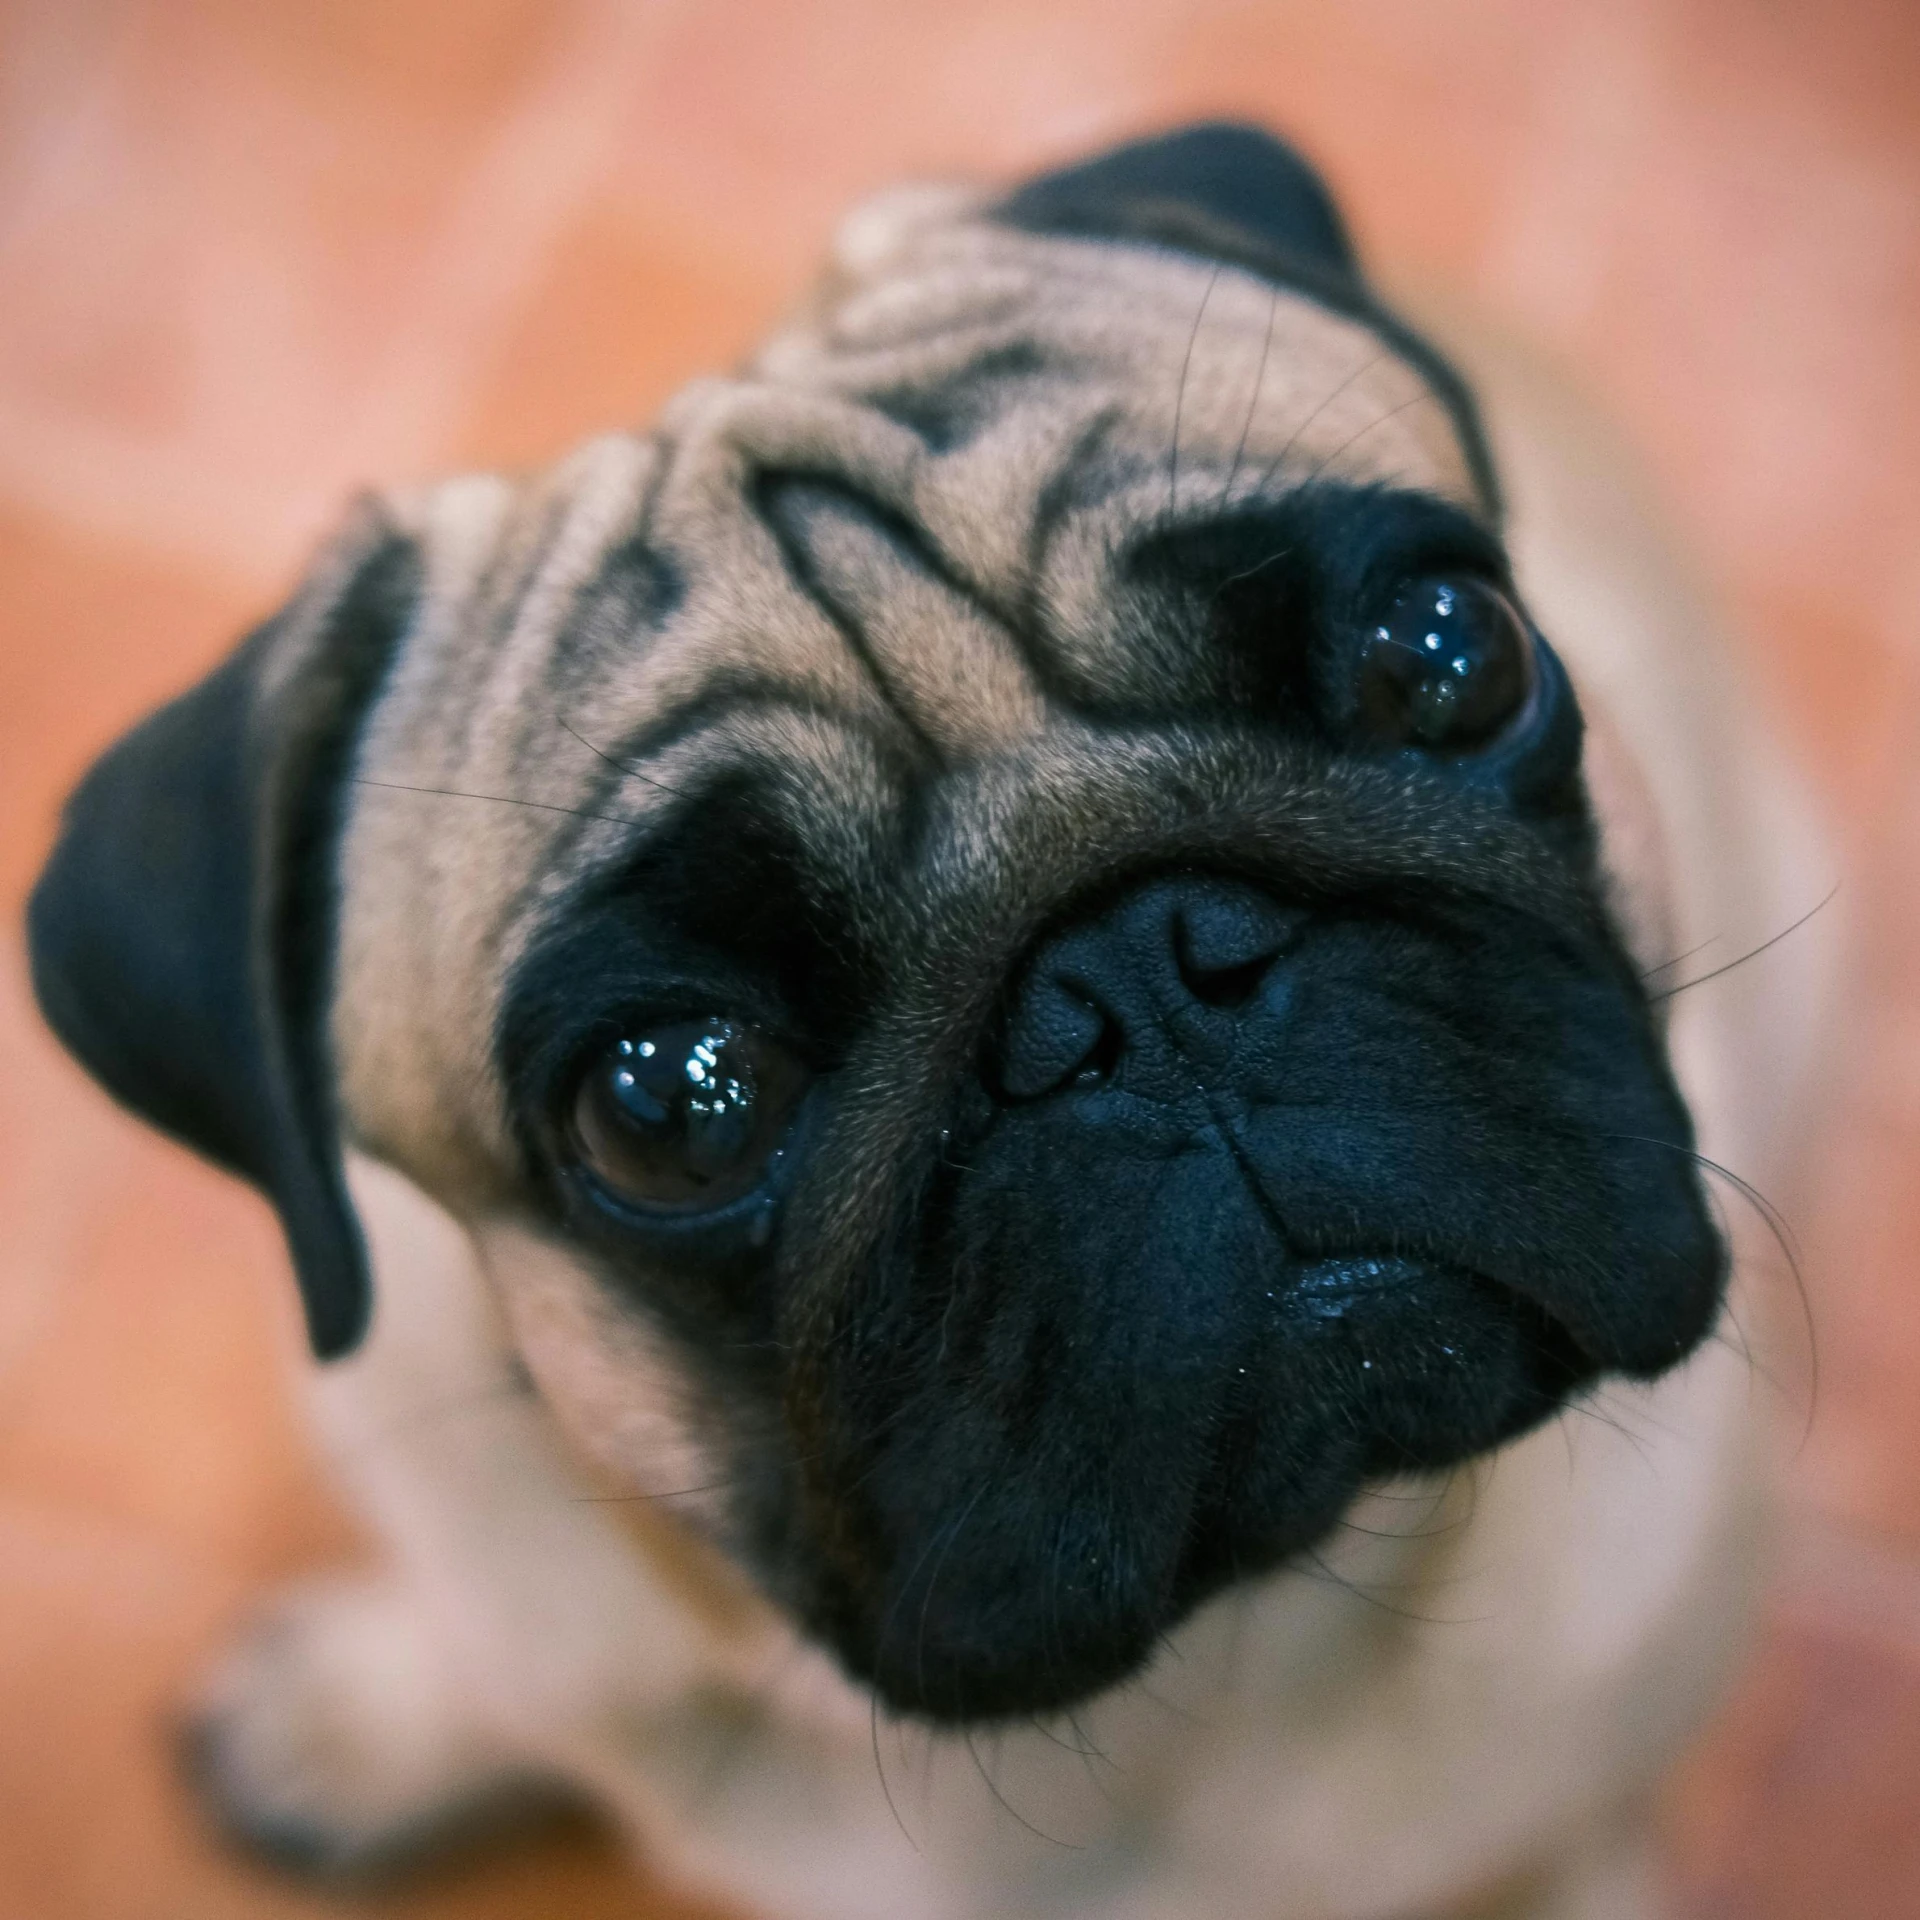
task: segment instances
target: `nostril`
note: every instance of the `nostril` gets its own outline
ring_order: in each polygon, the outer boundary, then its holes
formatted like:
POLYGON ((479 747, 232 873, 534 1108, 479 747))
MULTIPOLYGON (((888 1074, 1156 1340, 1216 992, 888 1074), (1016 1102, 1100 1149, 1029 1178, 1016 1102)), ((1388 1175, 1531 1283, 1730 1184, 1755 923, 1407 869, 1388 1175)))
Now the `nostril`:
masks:
POLYGON ((1084 1086, 1099 1084, 1113 1078, 1118 1070, 1124 1046, 1123 1034, 1119 1024, 1110 1018, 1105 1018, 1098 1038, 1072 1074, 1071 1084, 1084 1086))
MULTIPOLYGON (((1008 1000, 985 1041, 981 1080, 1001 1100, 1016 1104, 1124 1078, 1130 1092, 1157 1098, 1185 1097, 1194 1070, 1184 1053, 1204 1037, 1180 1019, 1183 1009, 1239 1009, 1256 1001, 1271 1013, 1279 1009, 1268 977, 1310 926, 1311 912, 1235 878, 1185 873, 1156 878, 1040 943, 1011 982, 1008 1000)), ((1204 1052, 1217 1070, 1228 1036, 1208 1022, 1204 1052)))
POLYGON ((1001 1090, 1013 1100, 1035 1099, 1069 1085, 1090 1085, 1112 1077, 1124 1046, 1120 1025, 1083 993, 1054 977, 1035 981, 1017 1005, 1002 1041, 998 1076, 1001 1090))
POLYGON ((1226 1008, 1241 1006, 1252 997, 1290 940, 1301 916, 1255 894, 1236 892, 1183 901, 1175 933, 1176 958, 1183 983, 1194 998, 1208 1006, 1226 1008))
POLYGON ((1181 978, 1194 998, 1211 1007, 1230 1009, 1241 1006, 1251 999, 1277 957, 1277 951, 1245 962, 1235 967, 1207 970, 1196 968, 1182 956, 1181 978))

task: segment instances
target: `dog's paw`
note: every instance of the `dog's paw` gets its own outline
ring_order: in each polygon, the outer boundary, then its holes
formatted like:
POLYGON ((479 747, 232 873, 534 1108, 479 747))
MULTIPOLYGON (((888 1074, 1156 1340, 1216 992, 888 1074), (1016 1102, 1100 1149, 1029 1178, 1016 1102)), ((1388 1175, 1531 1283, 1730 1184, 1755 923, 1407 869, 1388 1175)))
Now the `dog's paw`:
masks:
POLYGON ((181 1732, 184 1763, 218 1823, 233 1838, 289 1868, 313 1874, 359 1877, 387 1874, 442 1850, 524 1825, 533 1816, 570 1802, 562 1786, 524 1763, 479 1722, 449 1669, 442 1644, 424 1615, 396 1583, 320 1582, 292 1590, 226 1650, 188 1710, 181 1732))

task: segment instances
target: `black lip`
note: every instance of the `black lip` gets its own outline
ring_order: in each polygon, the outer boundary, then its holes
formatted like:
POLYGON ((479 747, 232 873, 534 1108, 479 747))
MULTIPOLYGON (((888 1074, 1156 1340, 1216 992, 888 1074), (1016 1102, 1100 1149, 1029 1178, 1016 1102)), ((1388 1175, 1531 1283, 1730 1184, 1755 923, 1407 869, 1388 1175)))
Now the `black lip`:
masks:
POLYGON ((1436 1274, 1446 1274, 1497 1300, 1528 1323, 1531 1331, 1549 1335, 1554 1349, 1582 1369, 1598 1371, 1605 1363, 1585 1350, 1573 1328, 1522 1291, 1481 1270, 1454 1262, 1436 1260, 1394 1251, 1355 1250, 1322 1255, 1295 1265, 1288 1276, 1288 1292, 1297 1312, 1302 1306, 1310 1318, 1338 1319, 1377 1300, 1386 1299, 1436 1274))
POLYGON ((953 1487, 951 1509, 929 1521, 909 1503, 894 1509, 904 1529, 849 1585, 834 1577, 809 1597, 810 1625, 894 1710, 941 1724, 981 1723, 1068 1707, 1127 1679, 1180 1620, 1234 1582, 1301 1563, 1367 1485, 1407 1473, 1442 1472, 1504 1443, 1556 1413, 1600 1369, 1561 1322, 1516 1290, 1471 1269, 1393 1251, 1340 1250, 1288 1265, 1274 1292, 1276 1319, 1239 1365, 1196 1390, 1196 1410, 1210 1403, 1191 1475, 1147 1535, 1098 1520, 1097 1505, 1052 1504, 1057 1482, 1014 1451, 997 1470, 987 1461, 953 1487), (1240 1376, 1271 1378, 1256 1357, 1278 1345, 1312 1359, 1291 1383, 1327 1405, 1277 1447, 1271 1422, 1293 1404, 1289 1392, 1240 1391, 1240 1376), (1012 1547, 1002 1521, 1038 1505, 1049 1545, 1037 1559, 1012 1547), (1283 1496, 1249 1510, 1249 1490, 1292 1452, 1283 1496), (1106 1586, 1108 1569, 1125 1563, 1161 1569, 1134 1587, 1106 1586), (1025 1596, 1044 1587, 1055 1590, 1038 1627, 1025 1596))

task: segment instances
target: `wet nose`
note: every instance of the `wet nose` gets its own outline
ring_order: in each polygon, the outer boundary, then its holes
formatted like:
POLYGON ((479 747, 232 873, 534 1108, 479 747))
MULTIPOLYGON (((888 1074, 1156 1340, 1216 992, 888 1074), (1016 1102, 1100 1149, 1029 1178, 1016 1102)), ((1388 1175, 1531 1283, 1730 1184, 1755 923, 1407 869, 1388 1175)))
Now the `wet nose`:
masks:
POLYGON ((997 1080, 1006 1098, 1019 1101, 1119 1078, 1144 1054, 1188 1050, 1196 1034, 1231 1048, 1236 1026, 1274 1013, 1273 975, 1297 935, 1306 913, 1238 879, 1200 875, 1157 877, 1041 944, 1018 979, 1000 1043, 997 1080))

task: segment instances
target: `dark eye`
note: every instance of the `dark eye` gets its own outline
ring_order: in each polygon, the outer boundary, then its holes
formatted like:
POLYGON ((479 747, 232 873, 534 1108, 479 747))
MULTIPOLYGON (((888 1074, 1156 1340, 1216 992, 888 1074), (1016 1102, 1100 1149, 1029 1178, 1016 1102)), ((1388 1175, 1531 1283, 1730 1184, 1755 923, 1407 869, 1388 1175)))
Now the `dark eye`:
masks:
POLYGON ((754 1190, 779 1148, 806 1082, 806 1071, 789 1051, 747 1025, 722 1017, 662 1024, 621 1038, 595 1059, 578 1085, 571 1114, 572 1141, 581 1161, 615 1197, 645 1207, 682 1212, 711 1211, 754 1190))
POLYGON ((1376 741, 1444 752, 1464 752, 1488 743, 1523 709, 1533 685, 1533 651, 1526 623, 1506 596, 1489 584, 1471 577, 1425 576, 1403 589, 1364 632, 1357 679, 1358 718, 1362 731, 1376 741))

